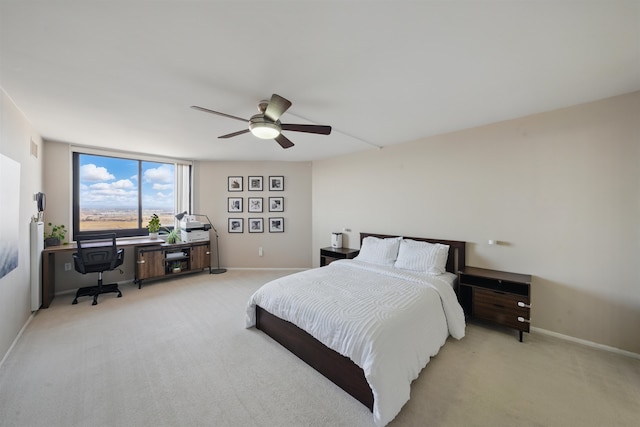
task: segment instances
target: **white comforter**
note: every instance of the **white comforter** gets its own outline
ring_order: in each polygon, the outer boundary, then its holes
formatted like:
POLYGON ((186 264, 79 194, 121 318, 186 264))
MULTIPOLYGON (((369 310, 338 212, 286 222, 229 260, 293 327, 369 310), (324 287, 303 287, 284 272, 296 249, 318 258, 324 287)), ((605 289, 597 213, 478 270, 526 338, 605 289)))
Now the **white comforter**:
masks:
POLYGON ((464 337, 465 329, 464 315, 451 285, 451 274, 432 276, 370 264, 355 260, 339 260, 325 267, 304 271, 269 282, 256 291, 249 300, 246 315, 246 328, 255 326, 255 305, 260 306, 276 316, 297 325, 328 347, 349 358, 362 368, 374 395, 373 417, 376 426, 384 426, 397 415, 410 396, 410 384, 445 342, 449 334, 458 340, 464 337))

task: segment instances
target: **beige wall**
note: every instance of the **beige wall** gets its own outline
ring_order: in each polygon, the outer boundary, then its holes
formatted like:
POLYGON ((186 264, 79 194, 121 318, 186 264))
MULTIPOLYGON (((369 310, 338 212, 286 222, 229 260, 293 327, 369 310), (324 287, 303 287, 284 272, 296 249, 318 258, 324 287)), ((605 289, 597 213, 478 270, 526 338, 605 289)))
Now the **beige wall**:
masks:
POLYGON ((309 268, 312 262, 311 237, 312 222, 311 211, 311 163, 307 162, 196 162, 195 167, 195 211, 209 216, 218 231, 220 248, 221 266, 229 268, 309 268), (265 233, 247 233, 247 221, 249 217, 264 217, 265 233), (227 220, 230 216, 244 218, 245 231, 241 234, 228 233, 227 220), (227 176, 243 176, 245 188, 244 192, 227 192, 227 176), (269 233, 267 221, 269 217, 285 217, 285 233, 269 233), (227 213, 227 197, 243 197, 244 212, 239 214, 227 213), (264 188, 263 192, 246 191, 248 175, 263 176, 264 188), (264 212, 260 214, 247 212, 247 197, 263 197, 264 212), (267 205, 268 197, 284 197, 284 212, 273 213, 268 211, 267 205), (284 176, 284 191, 272 192, 268 190, 268 176, 284 176), (258 256, 258 247, 263 247, 263 257, 258 256))
POLYGON ((635 331, 640 319, 640 91, 632 94, 385 148, 313 163, 313 251, 329 244, 330 232, 350 228, 344 246, 359 247, 358 232, 364 231, 463 240, 468 242, 467 264, 534 275, 532 320, 535 327, 640 354, 640 336, 635 331), (489 238, 501 241, 497 246, 487 245, 489 238))
MULTIPOLYGON (((0 87, 0 153, 20 164, 20 197, 19 206, 2 206, 2 209, 15 209, 19 211, 19 256, 18 267, 0 279, 0 361, 2 359, 31 314, 30 305, 30 218, 38 212, 33 196, 35 193, 43 191, 42 182, 42 171, 43 159, 41 138, 28 121, 2 89, 0 87), (31 139, 37 145, 38 157, 31 155, 31 139)), ((4 183, 0 185, 17 185, 17 182, 4 183)))

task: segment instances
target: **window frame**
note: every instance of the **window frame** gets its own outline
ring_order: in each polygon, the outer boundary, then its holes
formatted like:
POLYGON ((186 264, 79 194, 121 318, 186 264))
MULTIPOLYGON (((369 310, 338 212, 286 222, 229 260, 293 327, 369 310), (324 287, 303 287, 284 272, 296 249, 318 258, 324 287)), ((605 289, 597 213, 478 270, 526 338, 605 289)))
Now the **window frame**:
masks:
MULTIPOLYGON (((137 237, 149 236, 146 226, 146 219, 142 217, 142 162, 148 162, 174 164, 174 206, 177 212, 188 210, 192 203, 193 183, 193 162, 175 160, 171 159, 145 156, 128 153, 114 152, 77 148, 72 148, 71 152, 72 158, 72 233, 74 239, 78 236, 90 235, 99 232, 114 232, 118 238, 137 237), (89 155, 107 157, 126 160, 138 161, 138 173, 139 181, 137 201, 138 219, 139 228, 94 230, 88 231, 80 231, 80 155, 89 155), (188 167, 188 182, 178 178, 178 170, 180 166, 188 167), (184 191, 188 192, 186 199, 189 206, 181 206, 184 191), (182 184, 183 188, 177 188, 182 184)), ((170 230, 174 228, 173 226, 162 226, 170 230)))

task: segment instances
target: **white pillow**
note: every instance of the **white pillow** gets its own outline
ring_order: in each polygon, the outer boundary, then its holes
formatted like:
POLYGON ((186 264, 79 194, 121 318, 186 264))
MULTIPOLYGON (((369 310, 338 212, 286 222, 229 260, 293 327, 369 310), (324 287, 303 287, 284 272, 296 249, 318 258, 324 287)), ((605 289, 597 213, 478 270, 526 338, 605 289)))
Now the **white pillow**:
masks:
POLYGON ((414 271, 424 272, 431 275, 439 275, 445 273, 447 260, 448 256, 449 246, 437 243, 436 244, 408 239, 404 239, 400 244, 398 255, 394 265, 396 268, 414 271))
POLYGON ((358 255, 354 259, 375 264, 389 266, 393 266, 398 254, 398 251, 402 237, 384 238, 385 239, 369 236, 364 238, 358 255))

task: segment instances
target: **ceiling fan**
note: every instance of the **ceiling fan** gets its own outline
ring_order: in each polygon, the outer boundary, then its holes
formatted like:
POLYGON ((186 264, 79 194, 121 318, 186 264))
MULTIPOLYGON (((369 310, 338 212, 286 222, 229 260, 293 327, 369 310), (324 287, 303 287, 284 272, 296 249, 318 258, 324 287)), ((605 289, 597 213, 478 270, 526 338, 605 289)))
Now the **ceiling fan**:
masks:
POLYGON ((331 133, 331 126, 299 124, 282 124, 279 119, 284 112, 293 104, 290 101, 274 93, 269 101, 263 100, 258 103, 258 107, 259 113, 254 115, 249 119, 245 119, 224 113, 197 106, 190 106, 194 109, 242 121, 248 124, 248 128, 243 130, 220 136, 218 138, 229 138, 250 132, 255 136, 262 139, 274 139, 284 149, 294 146, 292 142, 282 134, 282 131, 292 131, 328 135, 331 133))

